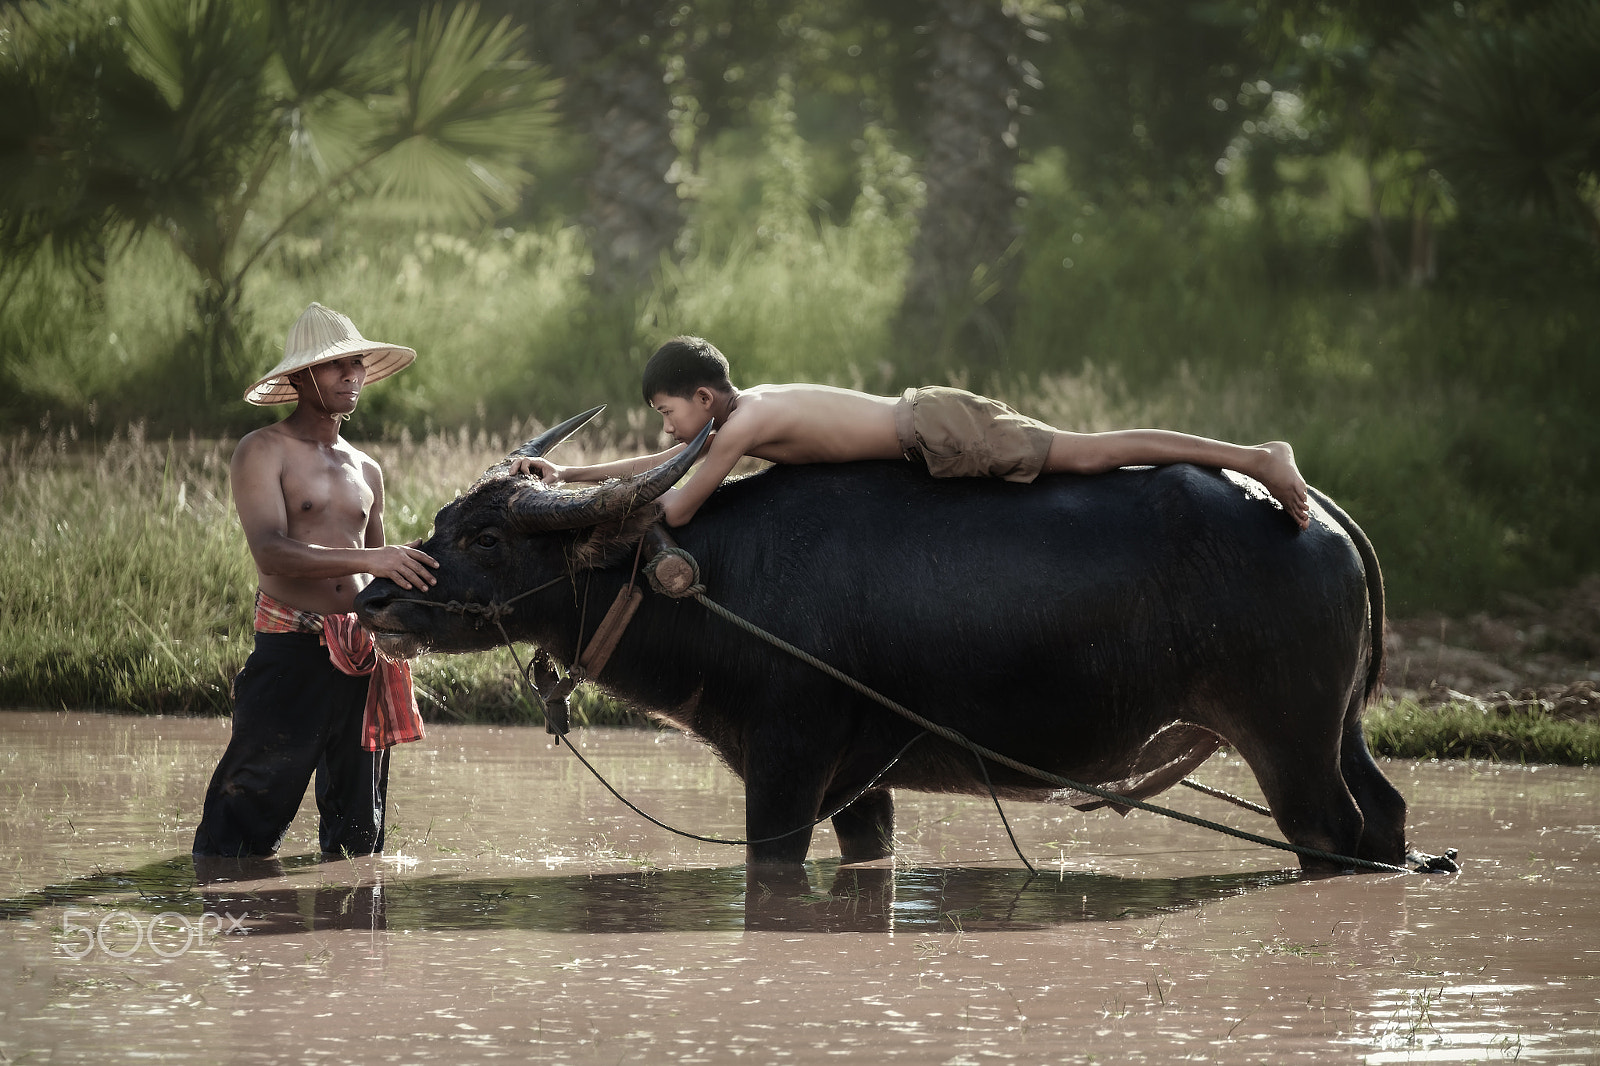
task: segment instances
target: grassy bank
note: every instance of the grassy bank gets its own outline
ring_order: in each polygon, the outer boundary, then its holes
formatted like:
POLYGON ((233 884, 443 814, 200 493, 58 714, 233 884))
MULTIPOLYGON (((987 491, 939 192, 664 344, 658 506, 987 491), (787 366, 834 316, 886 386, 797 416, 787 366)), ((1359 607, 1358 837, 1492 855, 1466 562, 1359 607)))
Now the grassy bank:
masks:
POLYGON ((1547 763, 1589 766, 1600 764, 1600 721, 1559 719, 1531 705, 1508 711, 1464 703, 1453 703, 1424 707, 1410 701, 1383 702, 1368 711, 1365 721, 1368 744, 1376 754, 1404 758, 1431 759, 1483 759, 1520 763, 1547 763))
MULTIPOLYGON (((227 714, 229 681, 248 653, 254 573, 226 491, 230 441, 149 439, 137 428, 112 431, 103 441, 62 431, 13 437, 0 450, 0 533, 8 549, 0 555, 0 707, 62 707, 165 714, 227 714)), ((1369 714, 1369 736, 1377 753, 1418 757, 1469 757, 1590 765, 1600 762, 1600 723, 1559 721, 1526 706, 1504 714, 1466 706, 1429 707, 1382 703, 1369 714)), ((537 426, 515 423, 496 433, 483 429, 377 444, 372 449, 387 471, 389 536, 401 540, 425 535, 436 509, 537 426)), ((416 665, 420 702, 430 721, 539 722, 538 712, 522 697, 510 653, 421 658, 416 665)), ((1063 380, 1037 398, 1041 406, 1072 407, 1090 418, 1115 404, 1090 380, 1063 380)), ((573 704, 577 724, 629 724, 638 720, 591 689, 580 689, 573 704)), ((619 451, 619 440, 600 438, 588 447, 569 443, 574 458, 597 461, 619 451)))

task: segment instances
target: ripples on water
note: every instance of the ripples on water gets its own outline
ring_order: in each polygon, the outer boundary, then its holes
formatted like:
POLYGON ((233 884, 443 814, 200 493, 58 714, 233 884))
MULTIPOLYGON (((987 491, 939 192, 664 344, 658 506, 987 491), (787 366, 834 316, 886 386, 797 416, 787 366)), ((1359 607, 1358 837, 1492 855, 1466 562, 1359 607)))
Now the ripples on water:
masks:
MULTIPOLYGON (((0 1007, 0 1051, 7 1060, 104 1061, 122 1058, 584 1061, 811 1061, 855 1054, 904 1062, 1101 1061, 1596 1061, 1600 980, 1600 808, 1595 771, 1398 763, 1389 769, 1412 805, 1412 839, 1427 850, 1456 845, 1469 862, 1459 877, 1364 876, 1302 882, 1280 855, 1136 812, 1128 817, 1017 803, 1006 810, 1040 877, 1021 869, 985 801, 899 794, 898 863, 841 868, 823 831, 803 872, 748 877, 737 851, 670 837, 627 814, 539 731, 444 727, 396 754, 388 857, 323 863, 314 856, 315 822, 303 812, 279 861, 195 865, 186 852, 206 780, 225 739, 224 722, 13 713, 0 715, 0 934, 10 1005, 0 1007)), ((622 789, 654 814, 695 831, 740 835, 741 788, 702 748, 672 734, 594 730, 576 738, 622 789)), ((1171 805, 1259 832, 1261 821, 1193 794, 1167 793, 1171 805)), ((1237 760, 1213 759, 1198 777, 1253 797, 1255 787, 1237 760)))

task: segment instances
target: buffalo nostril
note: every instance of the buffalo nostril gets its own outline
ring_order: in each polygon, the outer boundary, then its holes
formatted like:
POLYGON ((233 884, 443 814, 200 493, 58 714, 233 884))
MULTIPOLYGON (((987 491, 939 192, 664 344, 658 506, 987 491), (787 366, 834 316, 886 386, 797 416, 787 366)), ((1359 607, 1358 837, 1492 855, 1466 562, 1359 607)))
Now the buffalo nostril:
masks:
POLYGON ((355 603, 358 612, 376 612, 384 610, 390 605, 393 598, 393 588, 380 588, 376 584, 367 588, 357 595, 355 603))

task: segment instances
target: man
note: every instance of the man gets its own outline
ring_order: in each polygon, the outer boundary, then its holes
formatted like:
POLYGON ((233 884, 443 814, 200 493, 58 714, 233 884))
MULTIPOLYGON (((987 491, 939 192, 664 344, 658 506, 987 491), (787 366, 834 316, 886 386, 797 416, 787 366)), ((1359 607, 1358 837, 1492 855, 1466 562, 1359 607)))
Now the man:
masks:
MULTIPOLYGON (((1287 442, 1245 446, 1163 429, 1125 429, 1086 434, 1061 430, 1018 414, 1002 403, 958 389, 939 387, 909 389, 900 397, 876 396, 852 390, 817 384, 762 384, 740 390, 731 384, 727 359, 702 338, 682 336, 665 343, 646 363, 642 386, 645 400, 663 417, 664 431, 680 442, 691 441, 710 420, 717 426, 700 467, 684 486, 668 490, 661 498, 666 523, 675 527, 687 522, 743 456, 750 455, 776 463, 826 463, 899 458, 922 460, 934 476, 990 476, 1027 483, 1043 472, 1099 473, 1120 467, 1187 462, 1236 470, 1260 481, 1302 530, 1310 523, 1307 489, 1287 442)), ((510 471, 538 476, 549 485, 631 476, 676 454, 682 444, 659 453, 586 467, 560 467, 544 459, 519 458, 510 471)))
POLYGON ((254 651, 235 680, 232 736, 211 780, 193 847, 196 856, 270 856, 278 850, 314 772, 324 855, 359 855, 382 851, 389 744, 421 738, 407 664, 381 660, 351 614, 355 595, 375 576, 388 577, 406 589, 431 586, 436 561, 413 547, 384 543, 382 474, 376 462, 340 437, 341 424, 355 409, 363 386, 402 370, 416 358, 413 349, 365 339, 347 317, 313 302, 289 331, 282 361, 244 396, 256 405, 297 404, 287 418, 242 437, 231 460, 230 481, 235 504, 258 574, 254 651))

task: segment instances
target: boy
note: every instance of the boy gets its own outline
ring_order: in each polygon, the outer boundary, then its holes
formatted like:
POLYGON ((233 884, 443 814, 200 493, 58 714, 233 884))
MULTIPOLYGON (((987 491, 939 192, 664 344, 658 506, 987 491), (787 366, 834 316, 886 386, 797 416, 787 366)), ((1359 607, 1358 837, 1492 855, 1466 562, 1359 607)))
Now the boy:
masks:
POLYGON ((584 467, 561 467, 542 459, 518 459, 511 472, 536 474, 549 485, 630 477, 668 459, 713 419, 717 427, 698 469, 685 484, 662 495, 668 525, 686 524, 744 454, 783 464, 921 458, 934 476, 994 476, 1029 483, 1041 472, 1099 473, 1120 467, 1185 462, 1236 470, 1261 481, 1301 529, 1309 524, 1307 490, 1287 443, 1275 441, 1252 448, 1167 430, 1139 429, 1086 433, 1062 431, 1018 414, 1004 404, 958 389, 935 387, 908 390, 897 398, 814 384, 765 384, 741 390, 731 385, 726 358, 705 339, 683 336, 667 342, 649 359, 643 375, 644 398, 663 418, 664 430, 681 444, 659 453, 584 467))

